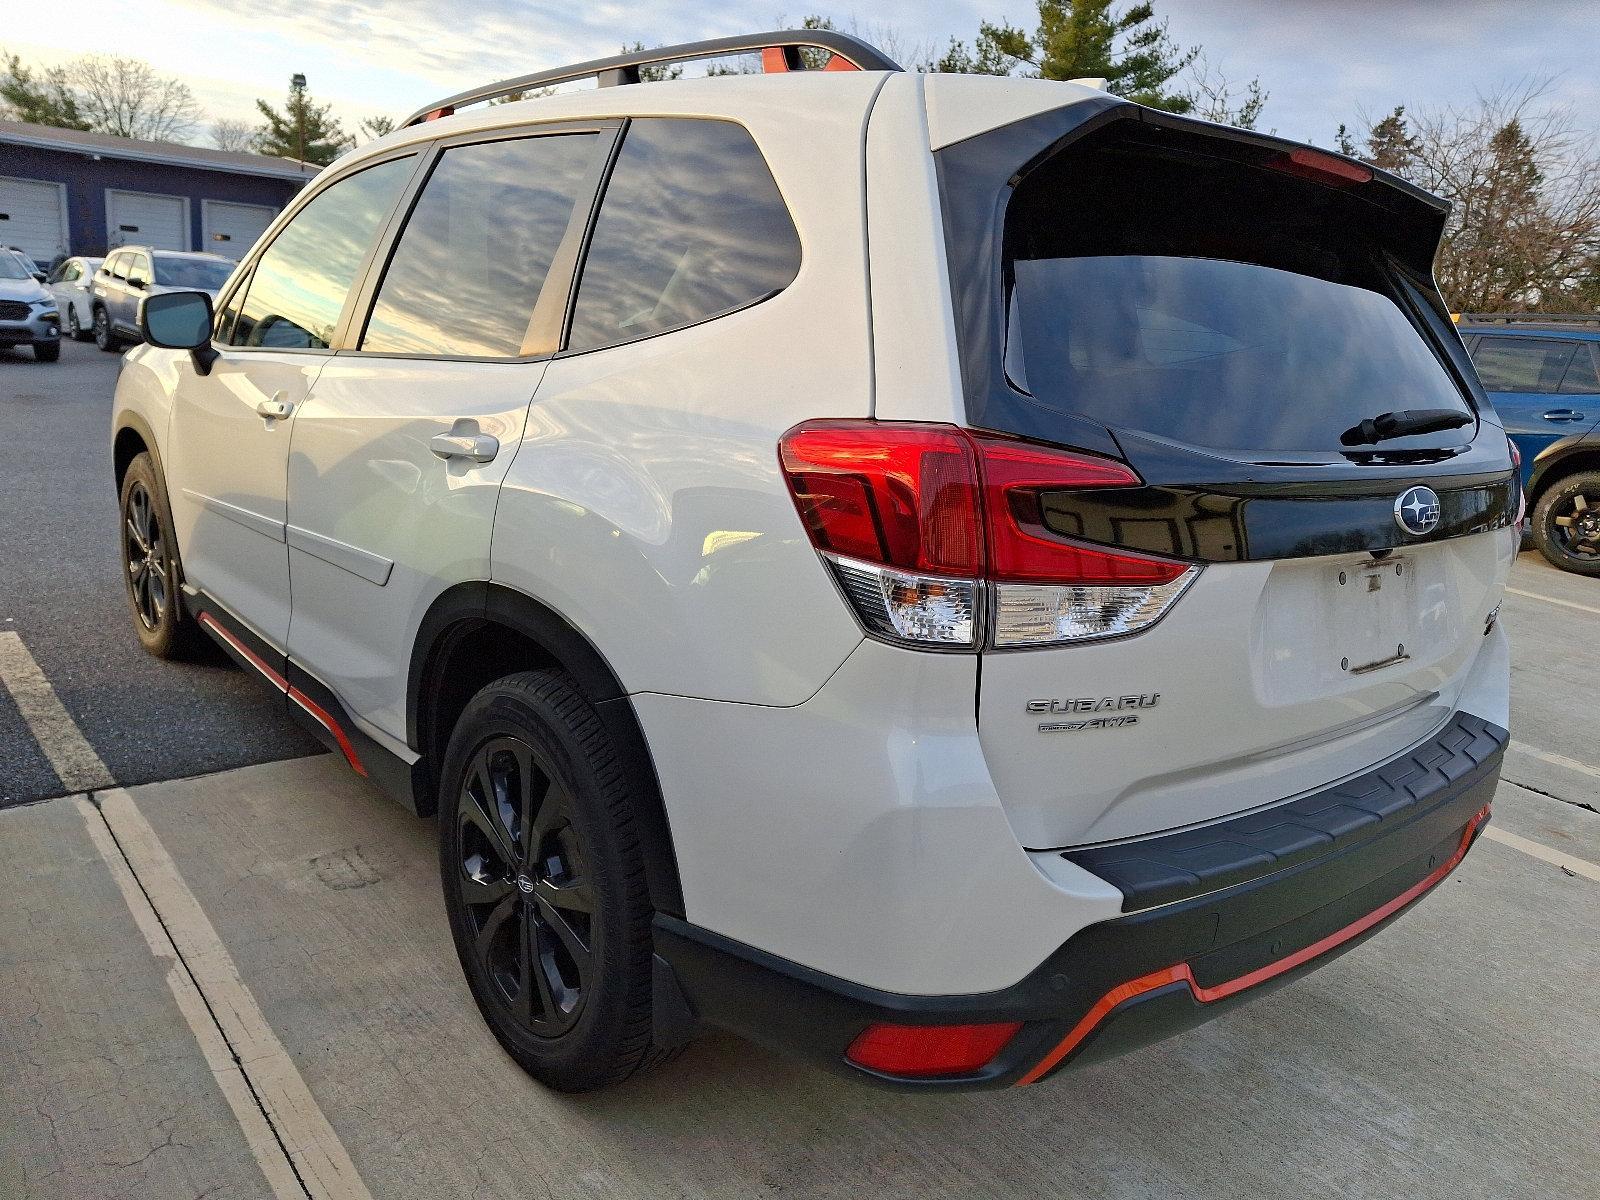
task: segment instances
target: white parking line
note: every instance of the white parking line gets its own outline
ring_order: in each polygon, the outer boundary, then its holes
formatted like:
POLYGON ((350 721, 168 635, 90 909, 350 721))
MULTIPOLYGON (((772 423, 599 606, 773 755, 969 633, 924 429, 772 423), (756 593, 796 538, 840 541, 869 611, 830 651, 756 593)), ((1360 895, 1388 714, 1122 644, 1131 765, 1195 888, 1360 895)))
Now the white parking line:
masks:
POLYGON ((1564 869, 1574 874, 1600 883, 1600 866, 1491 825, 1484 829, 1483 836, 1520 851, 1532 857, 1564 869))
POLYGON ((255 1158, 277 1200, 305 1200, 306 1194, 249 1084, 170 937, 117 846, 101 813, 85 797, 76 800, 91 837, 155 958, 172 960, 166 979, 179 1010, 198 1043, 203 1056, 238 1123, 255 1158))
POLYGON ((1600 779, 1600 767, 1593 766, 1560 754, 1540 749, 1514 739, 1509 746, 1512 750, 1538 759, 1547 763, 1600 779))
MULTIPOLYGON (((183 1011, 238 1116, 241 1110, 222 1073, 236 1064, 252 1097, 246 1104, 262 1118, 258 1125, 247 1113, 239 1117, 242 1129, 276 1194, 321 1200, 373 1200, 359 1172, 243 980, 226 948, 157 835, 126 790, 114 789, 102 794, 98 810, 82 801, 92 833, 97 821, 114 841, 110 852, 125 861, 140 896, 123 891, 138 920, 140 902, 150 907, 179 962, 175 968, 186 971, 205 1007, 204 1017, 188 1008, 183 1011), (291 1163, 299 1185, 292 1191, 281 1191, 283 1173, 291 1163), (261 1139, 261 1124, 267 1125, 271 1142, 261 1139)), ((99 843, 109 864, 112 860, 103 841, 99 843)))
POLYGON ((1597 607, 1514 588, 1508 586, 1505 590, 1508 594, 1539 600, 1552 604, 1590 613, 1600 615, 1600 607, 1597 607))
POLYGON ((68 792, 85 792, 111 786, 115 783, 110 773, 63 705, 18 634, 13 631, 0 632, 0 682, 10 693, 25 723, 68 792))

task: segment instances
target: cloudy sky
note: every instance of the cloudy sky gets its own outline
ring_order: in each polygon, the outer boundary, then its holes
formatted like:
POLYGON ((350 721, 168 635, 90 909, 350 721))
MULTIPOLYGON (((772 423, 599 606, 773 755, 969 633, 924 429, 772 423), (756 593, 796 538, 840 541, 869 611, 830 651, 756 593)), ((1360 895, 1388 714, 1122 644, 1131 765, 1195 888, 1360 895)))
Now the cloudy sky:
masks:
MULTIPOLYGON (((984 16, 1027 24, 1033 0, 809 0, 786 10, 782 2, 710 3, 702 0, 482 0, 82 0, 61 6, 15 1, 0 32, 0 47, 42 64, 87 51, 131 53, 187 80, 211 117, 253 117, 254 96, 280 100, 292 72, 305 72, 315 98, 332 101, 348 127, 377 112, 401 116, 430 100, 480 82, 613 52, 626 40, 656 44, 772 28, 785 10, 793 21, 813 10, 888 36, 902 49, 943 47, 953 33, 968 39, 984 16)), ((1179 42, 1202 47, 1231 80, 1258 76, 1271 95, 1262 125, 1288 137, 1328 144, 1337 125, 1405 103, 1414 108, 1470 103, 1477 92, 1550 78, 1552 99, 1572 105, 1579 123, 1600 133, 1600 38, 1592 0, 1155 0, 1179 42)))

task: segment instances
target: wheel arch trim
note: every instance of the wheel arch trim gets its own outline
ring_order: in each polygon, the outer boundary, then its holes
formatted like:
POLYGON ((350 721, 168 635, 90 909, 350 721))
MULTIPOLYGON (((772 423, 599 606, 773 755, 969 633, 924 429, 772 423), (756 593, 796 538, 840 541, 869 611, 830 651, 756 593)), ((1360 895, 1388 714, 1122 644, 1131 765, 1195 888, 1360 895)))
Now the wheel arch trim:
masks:
MULTIPOLYGON (((432 790, 442 756, 433 751, 439 735, 427 706, 458 639, 487 626, 498 626, 535 644, 575 681, 581 694, 596 710, 616 746, 629 781, 635 821, 642 834, 647 882, 655 911, 680 917, 684 915, 682 891, 665 805, 653 759, 632 702, 612 668, 590 639, 558 612, 520 591, 488 581, 470 581, 450 587, 434 600, 419 625, 408 673, 406 700, 406 741, 429 766, 421 775, 432 790)), ((419 810, 434 799, 419 796, 419 810)))
POLYGON ((1600 441, 1587 431, 1560 439, 1544 448, 1535 458, 1527 487, 1527 501, 1531 511, 1545 491, 1559 479, 1582 470, 1600 470, 1600 441))

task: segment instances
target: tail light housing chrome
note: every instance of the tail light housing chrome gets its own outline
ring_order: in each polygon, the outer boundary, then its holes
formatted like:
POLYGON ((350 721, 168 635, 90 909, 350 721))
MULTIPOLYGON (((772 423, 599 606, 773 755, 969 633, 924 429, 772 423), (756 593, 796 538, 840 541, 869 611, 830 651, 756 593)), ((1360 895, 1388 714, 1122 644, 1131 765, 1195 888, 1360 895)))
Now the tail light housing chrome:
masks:
POLYGON ((950 425, 819 419, 796 426, 780 439, 780 462, 803 525, 866 630, 878 638, 926 649, 973 650, 986 643, 997 648, 1052 645, 1133 634, 1158 620, 1198 575, 1198 567, 1182 562, 1065 539, 1046 528, 1041 498, 1065 490, 1139 486, 1142 481, 1127 465, 1108 458, 1054 449, 950 425))

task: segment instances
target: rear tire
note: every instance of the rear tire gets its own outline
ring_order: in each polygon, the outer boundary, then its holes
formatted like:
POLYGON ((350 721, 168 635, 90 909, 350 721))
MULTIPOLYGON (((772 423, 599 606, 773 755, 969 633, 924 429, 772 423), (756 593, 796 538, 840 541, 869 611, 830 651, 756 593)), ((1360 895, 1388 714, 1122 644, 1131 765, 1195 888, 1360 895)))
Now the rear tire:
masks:
POLYGON ((53 363, 59 360, 61 352, 60 341, 38 342, 33 344, 33 352, 36 360, 43 363, 53 363))
POLYGON ((1547 560, 1562 570, 1590 576, 1600 576, 1600 472, 1580 472, 1559 480, 1545 491, 1535 507, 1531 524, 1534 543, 1547 560))
POLYGON ((196 657, 206 642, 196 622, 185 612, 179 579, 181 575, 176 541, 166 495, 149 452, 142 452, 133 458, 123 478, 119 508, 121 520, 119 534, 123 580, 136 633, 145 651, 164 660, 183 660, 196 657))
POLYGON ((103 307, 96 306, 93 312, 93 338, 97 347, 104 352, 113 353, 119 351, 120 347, 118 340, 111 329, 108 314, 103 307))
POLYGON ((67 334, 72 340, 80 342, 88 340, 92 337, 92 333, 84 329, 77 314, 75 304, 69 302, 67 314, 67 334))
POLYGON ((652 1050, 652 917, 639 838, 619 757, 597 714, 563 673, 546 670, 520 673, 487 685, 468 703, 451 736, 440 787, 440 868, 450 926, 466 978, 483 1018, 502 1047, 535 1079, 561 1092, 581 1092, 614 1084, 664 1056, 652 1050))

